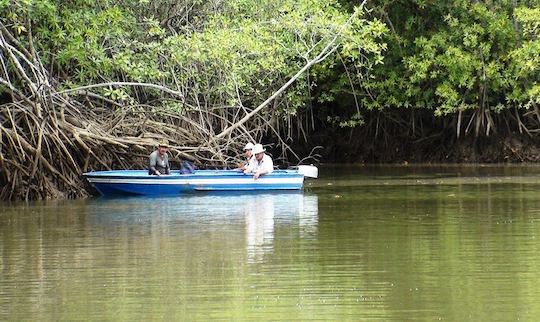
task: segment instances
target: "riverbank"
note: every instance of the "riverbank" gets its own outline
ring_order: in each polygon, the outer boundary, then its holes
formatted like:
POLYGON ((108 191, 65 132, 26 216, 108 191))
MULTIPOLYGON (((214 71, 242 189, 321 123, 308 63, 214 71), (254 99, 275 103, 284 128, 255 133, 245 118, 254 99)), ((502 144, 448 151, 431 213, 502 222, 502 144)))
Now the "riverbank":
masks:
POLYGON ((540 138, 526 135, 515 134, 476 138, 472 137, 467 137, 459 139, 442 134, 438 134, 430 137, 420 138, 400 136, 388 137, 382 140, 375 140, 364 137, 352 136, 346 140, 337 140, 333 137, 328 137, 323 143, 323 136, 319 136, 316 144, 325 147, 319 151, 321 161, 336 163, 507 163, 540 162, 540 138))

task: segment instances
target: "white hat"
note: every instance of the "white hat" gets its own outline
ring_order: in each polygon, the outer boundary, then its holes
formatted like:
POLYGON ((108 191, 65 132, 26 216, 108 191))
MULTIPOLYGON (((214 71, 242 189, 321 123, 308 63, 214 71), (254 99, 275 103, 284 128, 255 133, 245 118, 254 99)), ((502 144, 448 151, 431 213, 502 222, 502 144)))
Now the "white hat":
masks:
POLYGON ((254 144, 250 142, 246 144, 243 150, 245 151, 246 150, 252 150, 254 148, 254 144))
POLYGON ((255 144, 253 149, 252 152, 253 154, 257 154, 260 153, 265 152, 265 150, 262 145, 263 144, 255 144))

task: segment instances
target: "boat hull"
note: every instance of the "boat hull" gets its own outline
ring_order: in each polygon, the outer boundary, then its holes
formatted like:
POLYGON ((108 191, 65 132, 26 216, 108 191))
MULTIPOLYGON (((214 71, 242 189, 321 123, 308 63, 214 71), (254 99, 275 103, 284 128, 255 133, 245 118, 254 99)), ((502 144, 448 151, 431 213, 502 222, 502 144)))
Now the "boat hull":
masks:
POLYGON ((293 170, 276 170, 272 174, 262 176, 255 181, 252 175, 246 175, 241 172, 230 170, 197 170, 191 174, 180 174, 176 171, 170 175, 157 176, 149 175, 143 170, 116 170, 114 171, 101 171, 85 173, 84 175, 100 194, 105 196, 122 195, 178 195, 198 191, 232 191, 297 190, 302 189, 304 176, 293 170))

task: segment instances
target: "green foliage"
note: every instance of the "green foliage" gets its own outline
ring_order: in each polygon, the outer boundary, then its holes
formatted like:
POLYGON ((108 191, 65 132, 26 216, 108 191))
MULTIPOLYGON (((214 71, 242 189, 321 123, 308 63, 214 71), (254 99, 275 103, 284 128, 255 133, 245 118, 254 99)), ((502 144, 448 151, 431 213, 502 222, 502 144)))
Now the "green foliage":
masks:
POLYGON ((454 1, 447 2, 417 1, 397 3, 393 1, 378 1, 372 4, 374 15, 382 15, 393 30, 384 40, 390 45, 383 65, 375 66, 372 79, 362 80, 363 89, 357 94, 366 96, 361 105, 367 109, 399 108, 408 107, 432 109, 436 115, 446 115, 469 109, 489 109, 499 113, 508 108, 530 106, 531 102, 538 101, 537 90, 540 54, 538 43, 539 16, 538 1, 524 1, 519 3, 524 7, 514 8, 512 1, 486 2, 454 1))
MULTIPOLYGON (((319 0, 238 0, 234 1, 174 0, 69 1, 49 0, 0 0, 1 21, 26 44, 31 27, 34 45, 47 66, 65 88, 107 81, 130 81, 155 83, 182 91, 188 103, 201 106, 257 106, 313 58, 338 34, 335 51, 313 67, 279 98, 273 112, 285 116, 299 114, 308 103, 343 107, 338 112, 326 110, 330 123, 342 127, 353 127, 363 124, 362 111, 395 108, 423 108, 442 116, 466 110, 487 110, 501 112, 514 107, 527 108, 540 102, 540 4, 539 0, 521 1, 447 1, 415 0, 409 1, 377 0, 368 2, 369 10, 347 23, 357 1, 319 0)), ((122 88, 103 90, 102 94, 121 102, 151 101, 159 97, 159 92, 149 89, 122 88)), ((164 109, 183 112, 185 108, 174 103, 162 103, 164 109)))
MULTIPOLYGON (((245 104, 256 105, 266 98, 320 51, 331 39, 346 21, 349 15, 341 10, 336 1, 288 1, 235 1, 226 4, 221 13, 208 18, 204 31, 169 37, 166 41, 170 49, 170 59, 176 66, 182 66, 183 74, 177 76, 187 83, 195 84, 213 100, 221 100, 235 105, 240 98, 245 104)), ((383 24, 371 23, 358 19, 348 28, 343 31, 339 52, 342 57, 360 63, 358 59, 360 54, 376 56, 381 61, 383 45, 376 43, 375 38, 380 36, 384 29, 383 24)), ((312 69, 309 78, 305 77, 298 81, 282 99, 280 113, 293 114, 310 99, 309 90, 339 63, 336 54, 312 69)))
MULTIPOLYGON (((356 19, 346 24, 351 14, 341 7, 338 1, 306 0, 253 1, 249 0, 222 2, 195 0, 178 1, 166 0, 152 2, 144 1, 80 0, 68 2, 49 0, 17 0, 14 7, 5 8, 11 15, 12 27, 19 34, 26 32, 23 16, 31 19, 36 43, 45 62, 50 62, 51 68, 66 87, 106 81, 131 81, 156 83, 173 88, 181 88, 192 103, 214 106, 243 104, 249 106, 256 106, 270 95, 320 52, 337 34, 337 50, 295 83, 279 101, 277 113, 294 114, 311 100, 311 92, 314 87, 339 73, 339 66, 346 64, 358 72, 367 70, 382 62, 385 45, 378 41, 386 31, 385 25, 375 19, 368 21, 359 14, 356 19)), ((125 89, 120 92, 104 90, 104 94, 111 98, 123 101, 136 94, 131 90, 125 89)), ((333 87, 327 97, 345 90, 340 85, 333 87)), ((337 82, 348 87, 347 82, 337 82)), ((156 93, 147 92, 151 97, 156 93)))
POLYGON ((116 101, 126 101, 130 98, 129 97, 125 90, 121 88, 108 88, 103 90, 103 96, 104 96, 116 101))
POLYGON ((349 118, 345 119, 339 116, 332 116, 334 117, 328 116, 327 118, 327 122, 331 124, 339 126, 341 128, 353 128, 364 124, 365 123, 361 113, 360 112, 356 112, 349 118))
POLYGON ((529 107, 533 104, 540 104, 540 8, 518 8, 515 15, 518 22, 520 22, 522 29, 522 40, 520 46, 510 52, 509 57, 510 68, 507 72, 508 83, 511 90, 509 96, 509 100, 529 107))

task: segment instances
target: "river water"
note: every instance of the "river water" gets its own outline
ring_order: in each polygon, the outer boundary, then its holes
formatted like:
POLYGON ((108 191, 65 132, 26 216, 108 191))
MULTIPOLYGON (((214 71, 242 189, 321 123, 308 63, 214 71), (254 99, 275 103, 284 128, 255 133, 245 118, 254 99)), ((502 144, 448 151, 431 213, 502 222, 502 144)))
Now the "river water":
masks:
POLYGON ((180 321, 256 321, 260 320, 403 321, 407 320, 446 321, 538 321, 540 313, 540 166, 526 166, 358 166, 321 168, 321 179, 306 182, 306 189, 301 193, 241 194, 206 194, 169 198, 134 198, 39 202, 27 204, 0 204, 0 321, 130 321, 153 320, 180 321))

